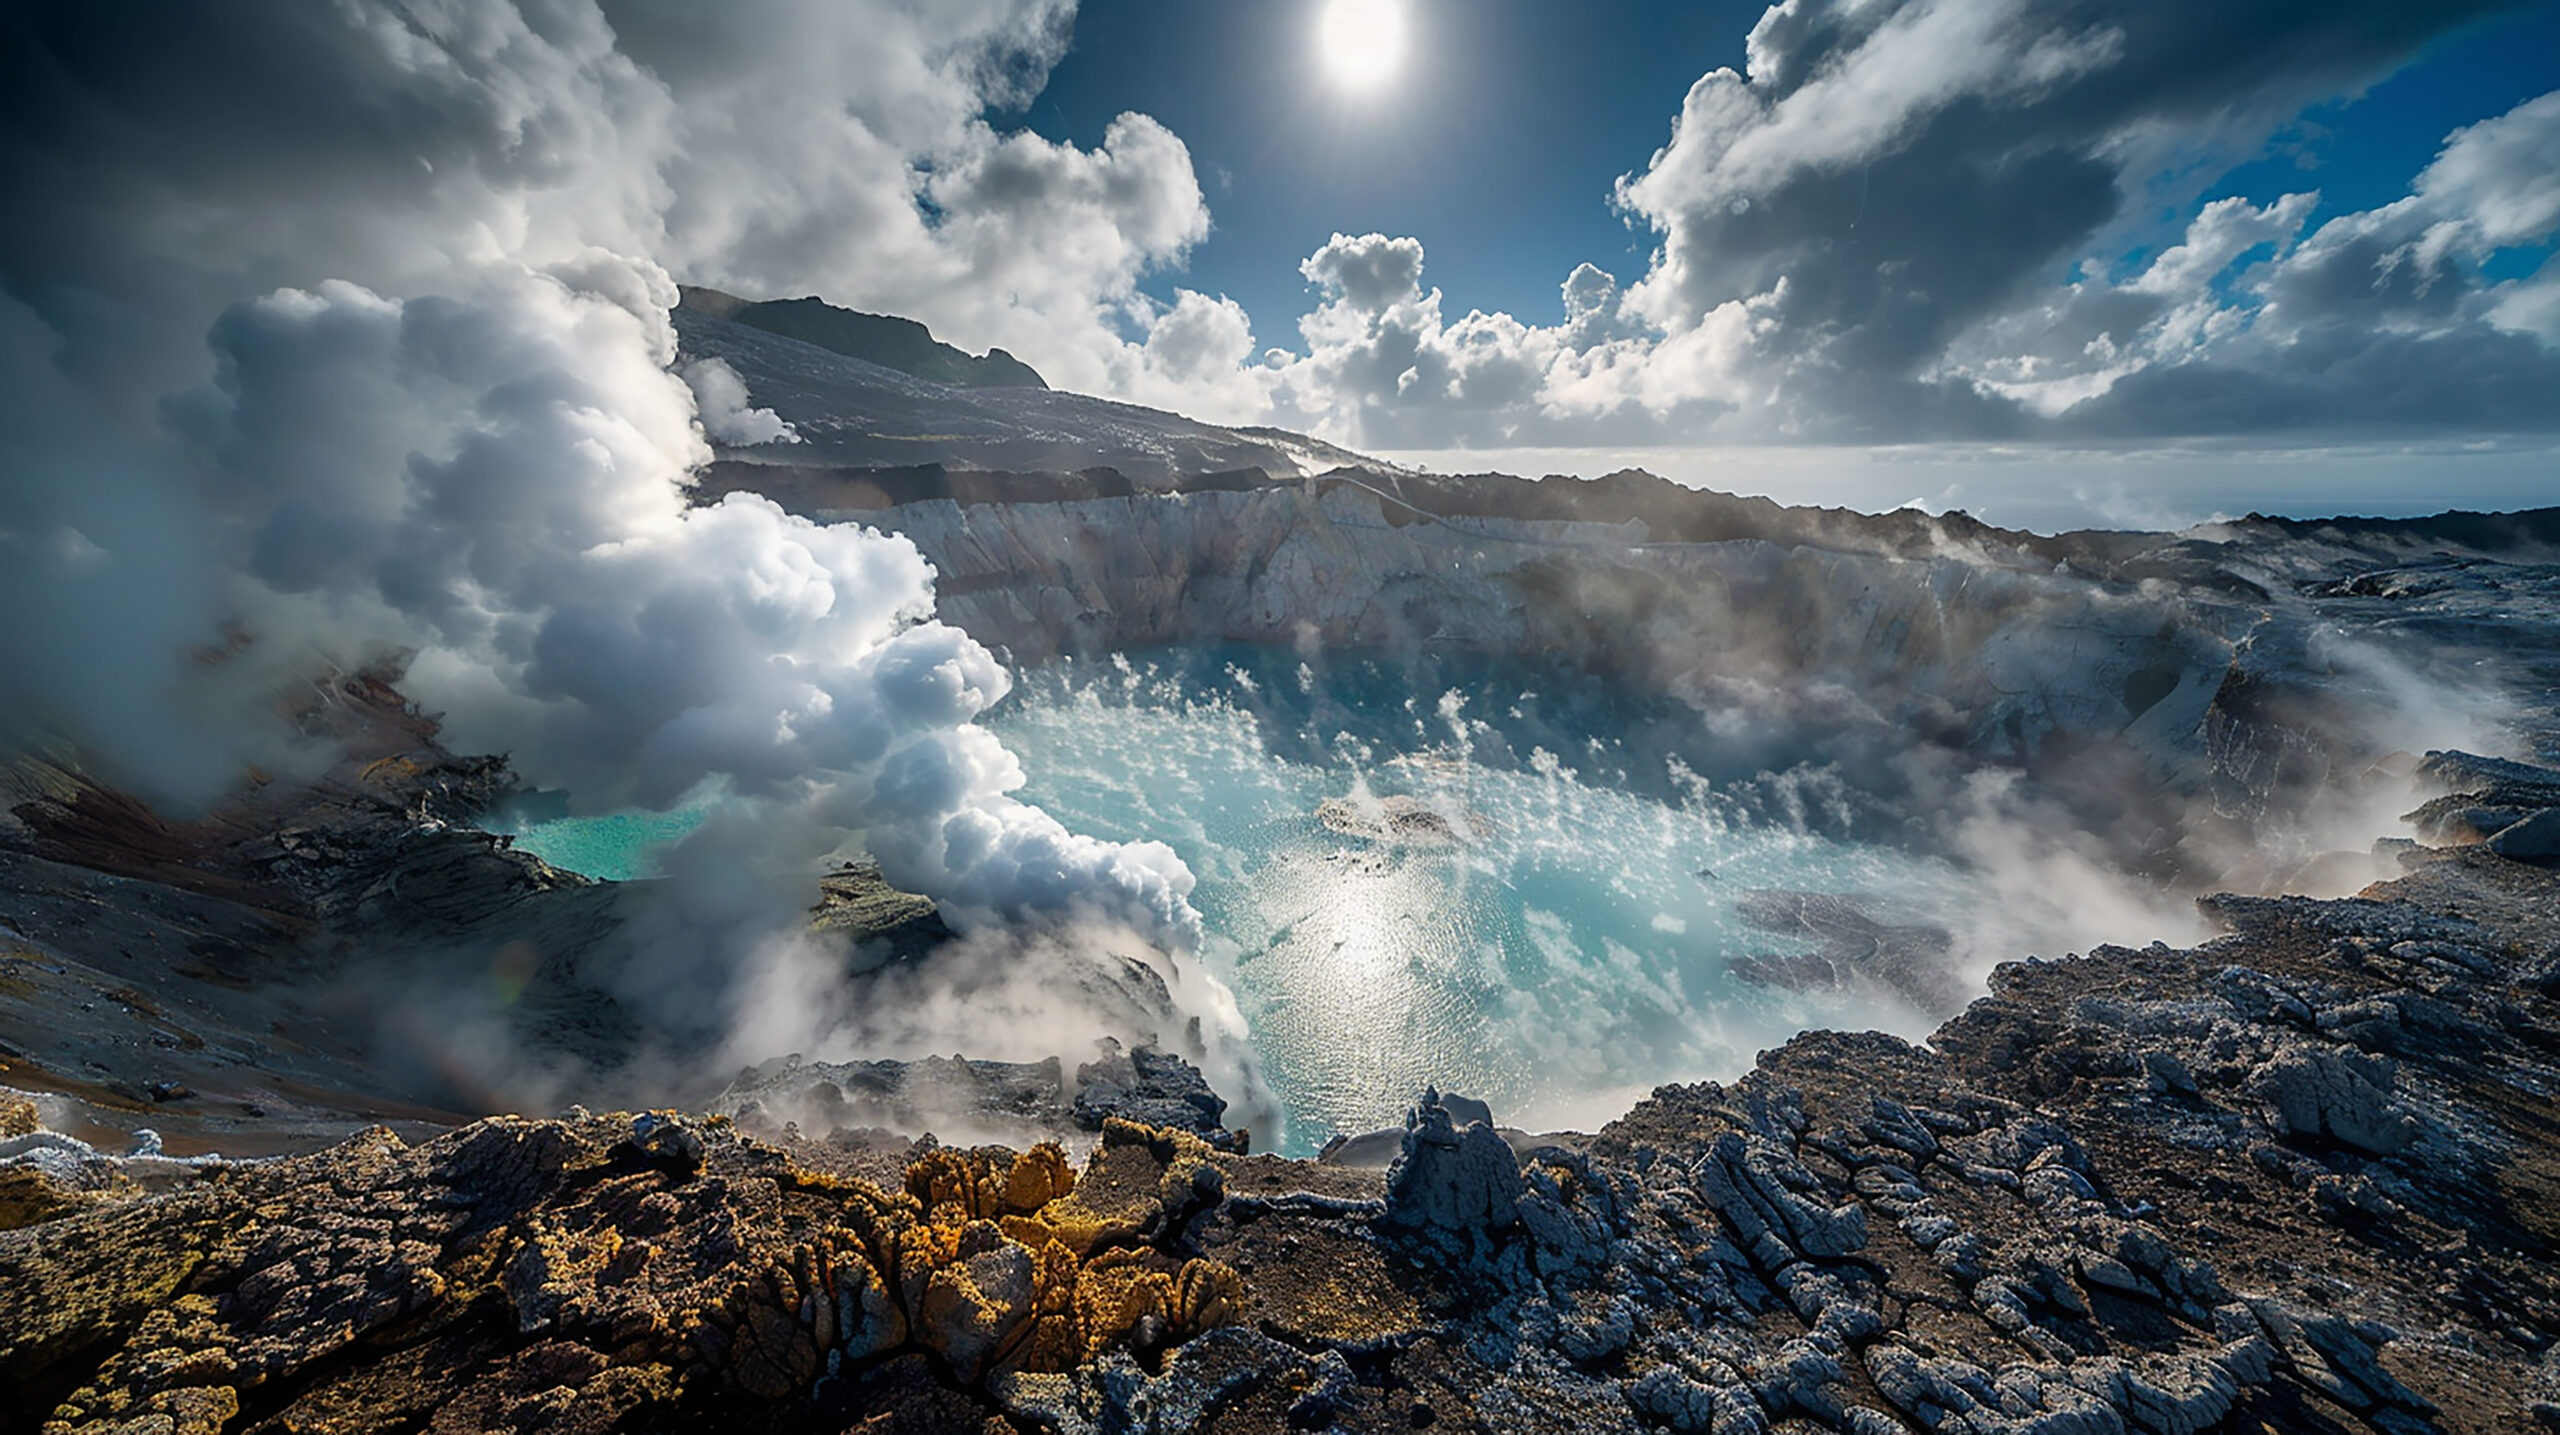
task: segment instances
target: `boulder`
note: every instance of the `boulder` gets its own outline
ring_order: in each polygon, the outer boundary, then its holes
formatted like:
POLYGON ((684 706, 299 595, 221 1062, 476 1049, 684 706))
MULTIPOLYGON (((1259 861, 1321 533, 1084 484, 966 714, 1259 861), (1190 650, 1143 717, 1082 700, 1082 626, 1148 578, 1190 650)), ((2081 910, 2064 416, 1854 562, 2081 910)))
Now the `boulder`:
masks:
POLYGON ((1179 1056, 1142 1045, 1125 1051, 1116 1040, 1105 1039, 1098 1060, 1078 1066, 1073 1111, 1079 1127, 1099 1132, 1106 1120, 1114 1117, 1156 1127, 1184 1131, 1203 1137, 1222 1149, 1241 1149, 1241 1141, 1222 1125, 1228 1104, 1216 1094, 1198 1068, 1179 1056))
POLYGON ((1484 1237, 1515 1225, 1523 1182, 1513 1149, 1488 1125, 1477 1121, 1460 1130, 1438 1092, 1429 1089, 1409 1113, 1403 1147, 1388 1171, 1384 1224, 1416 1231, 1438 1244, 1479 1248, 1484 1237))
POLYGON ((2398 1066, 2388 1057, 2300 1044, 2288 1048, 2258 1067, 2249 1078, 2249 1089, 2264 1102, 2268 1119, 2281 1133, 2316 1143, 2330 1142, 2373 1156, 2388 1156, 2407 1148, 2420 1133, 2419 1123, 2391 1098, 2398 1066))
POLYGON ((2560 808, 2545 808, 2497 831, 2487 839, 2488 850, 2513 860, 2543 864, 2560 861, 2560 808))
POLYGON ((1820 1186, 1788 1150, 1773 1140, 1727 1132, 1719 1136, 1694 1173, 1695 1185, 1734 1230, 1737 1244, 1765 1270, 1775 1270, 1802 1258, 1838 1259, 1864 1247, 1867 1234, 1864 1208, 1854 1203, 1835 1208, 1820 1198, 1820 1186))

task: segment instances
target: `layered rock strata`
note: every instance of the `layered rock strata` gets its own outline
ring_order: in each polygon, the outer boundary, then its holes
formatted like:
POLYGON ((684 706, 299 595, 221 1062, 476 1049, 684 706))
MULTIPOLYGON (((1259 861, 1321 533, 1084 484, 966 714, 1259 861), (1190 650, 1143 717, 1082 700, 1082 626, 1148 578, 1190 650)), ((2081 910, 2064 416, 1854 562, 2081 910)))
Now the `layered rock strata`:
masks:
POLYGON ((1594 480, 1422 476, 1356 466, 1286 479, 1258 469, 1137 483, 1115 471, 1030 472, 729 462, 712 466, 701 496, 755 490, 811 517, 868 523, 909 537, 938 568, 938 613, 1019 662, 1230 642, 1297 649, 1313 662, 1378 662, 1435 691, 1446 655, 1475 654, 1541 674, 1538 686, 1666 705, 1643 735, 1615 726, 1643 767, 1672 752, 1727 789, 1798 763, 1831 763, 1871 802, 1858 819, 1875 832, 1925 828, 1945 771, 2014 770, 2129 869, 2199 884, 2232 877, 2236 854, 2262 848, 2281 855, 2243 880, 2276 891, 2315 847, 2324 806, 2354 802, 2372 764, 2514 694, 2541 728, 2560 669, 2560 612, 2549 605, 2548 514, 2320 525, 2251 520, 2183 534, 2028 534, 1916 511, 1872 516, 1694 491, 1636 472, 1594 480))

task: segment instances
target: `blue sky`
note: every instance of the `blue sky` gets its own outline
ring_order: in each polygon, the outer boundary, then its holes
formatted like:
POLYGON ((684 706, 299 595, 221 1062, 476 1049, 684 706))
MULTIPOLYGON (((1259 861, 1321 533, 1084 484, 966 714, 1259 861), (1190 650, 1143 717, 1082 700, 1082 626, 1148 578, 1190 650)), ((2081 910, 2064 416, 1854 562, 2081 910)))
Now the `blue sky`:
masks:
MULTIPOLYGON (((1745 37, 1766 7, 1756 2, 1657 3, 1653 0, 1424 0, 1414 6, 1412 67, 1391 94, 1348 100, 1328 86, 1314 55, 1315 0, 1244 6, 1180 0, 1081 0, 1069 49, 1029 108, 1008 118, 1052 139, 1098 145, 1111 118, 1132 109, 1162 121, 1191 148, 1214 224, 1183 265, 1146 276, 1145 290, 1168 300, 1177 286, 1228 295, 1244 306, 1262 343, 1300 347, 1294 320, 1314 302, 1297 266, 1335 231, 1417 237, 1451 311, 1503 310, 1536 324, 1558 320, 1562 276, 1587 260, 1628 284, 1641 277, 1657 237, 1611 205, 1612 186, 1662 146, 1688 87, 1710 69, 1746 66, 1745 37)), ((2235 194, 2265 203, 2294 190, 2320 191, 2309 225, 2399 199, 2451 132, 2560 87, 2560 5, 2541 5, 2483 18, 2383 63, 2309 106, 2269 136, 2262 153, 2178 182, 2147 233, 2135 233, 2115 258, 2134 265, 2177 238, 2197 201, 2235 194)), ((2522 278, 2550 250, 2547 243, 2502 251, 2487 270, 2493 278, 2522 278)))
POLYGON ((2009 491, 2069 488, 2279 507, 2335 469, 2261 459, 2352 455, 2364 507, 2547 500, 2560 485, 2560 0, 1789 0, 1784 4, 1529 0, 542 0, 233 9, 169 0, 0 6, 0 175, 20 201, 0 230, 0 313, 19 303, 47 360, 137 417, 212 379, 206 332, 228 306, 284 286, 429 295, 493 250, 547 274, 580 273, 598 250, 749 297, 805 296, 918 319, 973 352, 1002 345, 1060 386, 1235 424, 1272 425, 1435 467, 1602 472, 1624 463, 1793 499, 1980 504, 1959 463, 1991 463, 2009 491), (1411 31, 1406 61, 1365 91, 1316 58, 1325 17, 1391 13, 1411 31))
POLYGON ((1656 4, 1617 0, 1440 0, 1417 7, 1411 77, 1383 96, 1345 100, 1321 75, 1311 39, 1317 5, 1301 0, 1250 6, 1159 0, 1086 0, 1078 9, 1073 47, 1021 121, 1050 137, 1097 144, 1110 118, 1133 109, 1161 119, 1192 148, 1215 225, 1182 274, 1157 274, 1148 287, 1168 297, 1175 281, 1237 298, 1276 342, 1295 343, 1294 318, 1312 304, 1297 265, 1337 231, 1417 236, 1429 250, 1432 276, 1458 308, 1504 309, 1539 322, 1561 318, 1558 284, 1586 260, 1633 279, 1653 243, 1611 209, 1610 187, 1667 139, 1670 118, 1699 74, 1743 62, 1744 37, 1764 7, 1755 3, 1656 4))
MULTIPOLYGON (((2486 19, 2435 42, 2371 86, 2311 106, 2274 138, 2267 154, 2232 168, 2215 182, 2210 191, 2268 201, 2289 190, 2317 188, 2322 195, 2311 222, 2386 204, 2406 193, 2410 181, 2435 155, 2447 134, 2560 87, 2560 5, 2546 5, 2486 19)), ((2496 278, 2522 277, 2551 246, 2546 243, 2502 252, 2491 272, 2496 278)))

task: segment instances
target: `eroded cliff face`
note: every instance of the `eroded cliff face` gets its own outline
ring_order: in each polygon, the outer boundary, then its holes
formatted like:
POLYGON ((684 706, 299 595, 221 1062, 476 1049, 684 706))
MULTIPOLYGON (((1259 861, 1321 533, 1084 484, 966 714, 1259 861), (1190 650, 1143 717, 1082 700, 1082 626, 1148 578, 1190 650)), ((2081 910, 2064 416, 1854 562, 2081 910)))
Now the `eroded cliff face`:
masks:
POLYGON ((1976 552, 1914 558, 1744 538, 1710 543, 1654 542, 1644 525, 1422 516, 1357 481, 1333 480, 1252 490, 1008 505, 917 504, 866 516, 912 538, 938 566, 941 612, 1029 663, 1065 653, 1221 641, 1402 653, 1436 645, 1485 652, 1687 698, 1706 710, 1761 705, 1778 720, 1821 704, 1854 703, 1862 718, 1977 747, 2033 744, 2049 733, 2177 733, 2195 727, 2254 610, 2056 575, 2049 564, 1976 552))
MULTIPOLYGON (((1559 683, 1670 703, 1681 729, 1662 742, 1719 783, 1801 765, 1833 765, 1887 814, 1883 833, 1923 845, 1944 839, 1921 809, 1946 806, 1956 776, 1989 768, 2025 773, 2045 803, 2109 846, 2122 867, 2203 886, 2233 880, 2235 861, 2307 858, 2334 834, 2316 831, 2390 751, 2479 739, 2466 725, 2533 677, 2482 669, 2481 658, 2548 646, 2554 614, 2500 605, 2497 575, 2530 582, 2536 554, 2470 558, 2465 579, 2383 599, 2355 581, 2412 557, 2410 535, 2305 534, 2246 524, 2219 535, 2023 535, 1947 517, 1785 510, 1624 474, 1605 481, 1420 478, 1355 470, 1293 481, 1227 474, 1177 491, 1109 491, 1104 476, 780 469, 718 465, 706 492, 754 487, 803 512, 902 532, 937 566, 939 613, 1022 664, 1172 646, 1243 642, 1422 669, 1440 654, 1484 654, 1559 683)), ((2286 868, 2272 860, 2240 880, 2272 883, 2286 868)))

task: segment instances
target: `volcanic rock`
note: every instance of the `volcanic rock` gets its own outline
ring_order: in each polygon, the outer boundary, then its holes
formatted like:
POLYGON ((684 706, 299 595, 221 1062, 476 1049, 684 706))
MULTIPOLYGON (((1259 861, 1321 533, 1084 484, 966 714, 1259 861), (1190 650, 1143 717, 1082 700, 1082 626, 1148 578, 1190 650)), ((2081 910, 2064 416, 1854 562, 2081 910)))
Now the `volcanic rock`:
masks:
POLYGON ((1077 1067, 1073 1111, 1077 1125, 1088 1131, 1100 1131, 1109 1118, 1195 1133, 1222 1149, 1245 1150, 1246 1138, 1242 1133, 1231 1133, 1222 1125, 1227 1103, 1213 1091, 1199 1069, 1180 1057, 1143 1046, 1125 1050, 1117 1040, 1105 1039, 1099 1059, 1077 1067))
POLYGON ((2560 861, 2560 807, 2544 809, 2498 830, 2485 841, 2489 850, 2518 861, 2545 863, 2560 861))
POLYGON ((2390 1058, 2299 1043, 2289 1045, 2250 1074, 2247 1087, 2267 1103, 2270 1122, 2281 1133, 2316 1143, 2330 1141, 2370 1155, 2388 1156, 2408 1147, 2420 1133, 2417 1120, 2393 1104, 2391 1090, 2397 1068, 2390 1058))
POLYGON ((894 1133, 903 1139, 929 1134, 960 1140, 992 1139, 1022 1144, 1101 1131, 1109 1120, 1119 1119, 1191 1133, 1224 1150, 1244 1150, 1249 1138, 1222 1125, 1227 1105, 1187 1059, 1147 1046, 1128 1048, 1106 1038, 1096 1061, 1079 1066, 1071 1089, 1056 1058, 1024 1064, 935 1056, 911 1061, 807 1062, 795 1056, 776 1059, 742 1073, 708 1104, 755 1132, 776 1137, 787 1134, 876 1145, 894 1133))
MULTIPOLYGON (((382 1128, 272 1161, 110 1155, 158 1080, 195 1090, 149 1119, 200 1151, 216 1110, 278 1109, 323 1078, 341 1134, 375 1068, 301 1003, 350 957, 467 951, 475 980, 523 933, 522 1026, 579 1053, 629 1049, 630 1015, 594 998, 617 898, 461 825, 504 784, 503 767, 445 755, 383 681, 331 682, 315 730, 343 729, 348 760, 311 786, 273 783, 206 823, 169 823, 63 762, 11 769, 0 1056, 91 1126, 7 1136, 0 1271, 0 1435, 49 1430, 847 1428, 1841 1430, 2505 1430, 2559 1394, 2560 1248, 2560 927, 2552 872, 2479 845, 2399 854, 2407 873, 2349 900, 2219 896, 2215 940, 2011 963, 1922 1046, 1871 1033, 1808 1032, 1731 1082, 1667 1086, 1591 1137, 1522 1151, 1427 1092, 1379 1173, 1233 1152, 1119 1110, 1224 1120, 1194 1072, 1107 1052, 1070 1096, 1061 1063, 780 1064, 741 1080, 736 1109, 780 1127, 771 1145, 714 1116, 491 1117, 415 1143, 382 1128), (872 1138, 879 1115, 930 1120, 951 1145, 872 1138), (1036 1140, 1100 1119, 1088 1160, 1036 1140), (24 1015, 93 1006, 75 1038, 24 1015), (74 1061, 20 1061, 22 1048, 78 1041, 74 1061), (250 1050, 255 1090, 214 1051, 250 1050)), ((2162 815, 2245 833, 2302 792, 2388 779, 2318 624, 2386 605, 2407 650, 2542 640, 2510 594, 2541 579, 2527 547, 2461 569, 2374 550, 2493 538, 2408 525, 2233 523, 2211 537, 2004 534, 1954 517, 1804 514, 1626 475, 1581 486, 1315 471, 1258 438, 1136 423, 1117 439, 1146 474, 1049 474, 1035 502, 984 502, 1021 474, 755 473, 805 507, 852 495, 936 562, 948 615, 1023 654, 1214 637, 1515 653, 1650 691, 1696 693, 1733 671, 1863 696, 1849 717, 1992 770, 2140 777, 2088 785, 2128 831, 2162 815), (1273 466, 1217 476, 1215 458, 1260 444, 1273 466)), ((2560 807, 2560 772, 2450 752, 2418 764, 2450 817, 2560 807)), ((1025 391, 931 392, 857 372, 864 384, 975 424, 984 451, 1027 438, 1052 401, 1025 391)), ((762 351, 816 395, 850 371, 806 345, 762 351)))
POLYGON ((1668 1086, 1575 1149, 1518 1153, 1426 1091, 1389 1175, 1219 1151, 1192 1136, 1109 1119, 1081 1170, 1057 1150, 921 1148, 879 1185, 854 1173, 870 1158, 817 1141, 765 1147, 715 1118, 494 1119, 417 1148, 378 1132, 315 1157, 196 1168, 158 1195, 136 1186, 0 1236, 0 1374, 33 1413, 6 1428, 88 1430, 141 1420, 526 1428, 576 1409, 599 1430, 714 1423, 781 1429, 975 1427, 991 1417, 1042 1430, 1530 1429, 2140 1431, 2247 1429, 2504 1430, 2550 1390, 2543 1353, 2560 1345, 2553 1048, 2560 1012, 2528 958, 2560 946, 2550 873, 2472 848, 2442 852, 2364 900, 2220 899, 2233 932, 2194 950, 2117 948, 2002 967, 1991 992, 1920 1047, 1871 1033, 1799 1036, 1731 1085, 1668 1086))
MULTIPOLYGON (((1408 794, 1392 794, 1367 804, 1347 798, 1327 798, 1320 803, 1315 816, 1329 831, 1391 846, 1445 847, 1463 840, 1459 827, 1437 808, 1408 794)), ((1487 836, 1491 827, 1480 817, 1469 814, 1465 836, 1487 836)))
POLYGON ((1384 1223, 1418 1232, 1429 1243, 1480 1252, 1487 1237, 1505 1230, 1516 1222, 1521 1184, 1518 1160, 1507 1143, 1486 1124, 1473 1121, 1461 1131, 1436 1091, 1427 1091, 1408 1114, 1401 1154, 1388 1169, 1384 1223))

